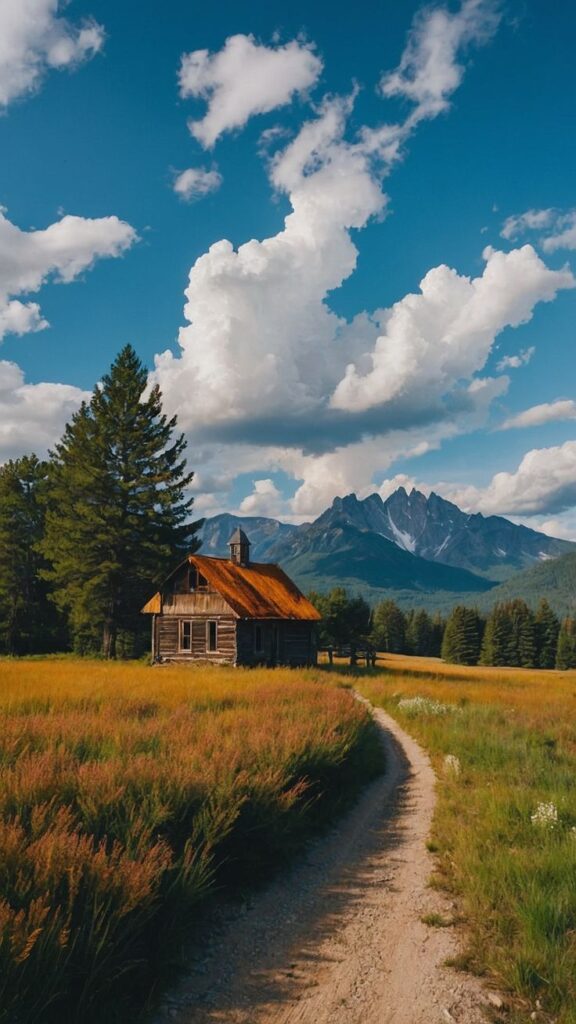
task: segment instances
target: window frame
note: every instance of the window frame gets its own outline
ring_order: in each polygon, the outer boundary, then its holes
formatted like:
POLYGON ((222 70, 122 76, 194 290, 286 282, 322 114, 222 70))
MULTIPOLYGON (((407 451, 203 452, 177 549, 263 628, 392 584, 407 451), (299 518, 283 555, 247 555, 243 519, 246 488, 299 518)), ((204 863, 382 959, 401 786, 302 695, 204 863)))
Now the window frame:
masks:
POLYGON ((218 620, 210 619, 206 621, 206 653, 218 653, 219 649, 218 644, 219 639, 218 620), (211 646, 210 639, 211 641, 211 627, 214 626, 214 646, 211 646))
POLYGON ((188 572, 188 593, 205 593, 209 591, 209 583, 205 576, 194 566, 191 566, 188 572))
POLYGON ((191 653, 193 649, 192 642, 192 619, 181 619, 179 622, 179 651, 191 653), (188 638, 189 642, 188 646, 184 646, 184 637, 185 627, 188 627, 188 638))

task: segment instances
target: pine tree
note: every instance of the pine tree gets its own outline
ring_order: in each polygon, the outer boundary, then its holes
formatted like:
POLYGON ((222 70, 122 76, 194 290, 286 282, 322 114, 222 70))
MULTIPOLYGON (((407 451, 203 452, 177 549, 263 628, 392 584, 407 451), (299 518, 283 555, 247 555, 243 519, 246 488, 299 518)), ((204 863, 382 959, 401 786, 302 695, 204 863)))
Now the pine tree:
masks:
POLYGON ((379 651, 393 653, 404 653, 406 642, 406 621, 403 613, 393 600, 385 600, 376 606, 373 617, 372 642, 379 651))
POLYGON ((442 645, 445 627, 446 624, 440 613, 436 613, 432 621, 432 630, 429 656, 441 658, 442 645))
POLYGON ((415 611, 410 620, 406 633, 407 644, 412 654, 419 656, 428 656, 431 652, 433 628, 431 618, 423 608, 415 611))
POLYGON ((545 599, 541 599, 535 617, 536 654, 538 667, 545 669, 555 668, 560 623, 558 618, 549 604, 545 599))
POLYGON ((559 633, 557 647, 556 668, 560 670, 566 670, 576 668, 576 621, 571 618, 566 618, 562 623, 559 633))
POLYGON ((451 613, 447 620, 442 645, 442 657, 445 661, 457 664, 474 665, 478 663, 482 637, 482 621, 476 610, 461 606, 456 606, 451 613))
POLYGON ((9 654, 39 653, 52 650, 64 641, 61 627, 54 609, 47 599, 47 585, 38 575, 45 564, 37 549, 43 534, 44 512, 41 496, 46 485, 47 465, 39 461, 34 454, 7 463, 0 468, 0 650, 9 654))
POLYGON ((494 607, 488 618, 480 658, 481 665, 535 667, 537 663, 536 630, 533 613, 522 599, 515 599, 511 601, 498 604, 494 607))
POLYGON ((147 371, 130 345, 124 347, 90 400, 73 416, 51 458, 45 536, 42 549, 51 566, 44 575, 52 582, 57 606, 67 611, 77 644, 92 644, 99 638, 104 656, 116 657, 119 632, 134 634, 140 627, 139 610, 156 583, 177 560, 198 547, 195 534, 200 524, 189 522, 192 501, 184 493, 194 474, 186 472, 184 436, 173 436, 177 418, 168 419, 162 412, 161 394, 157 385, 147 391, 147 371))

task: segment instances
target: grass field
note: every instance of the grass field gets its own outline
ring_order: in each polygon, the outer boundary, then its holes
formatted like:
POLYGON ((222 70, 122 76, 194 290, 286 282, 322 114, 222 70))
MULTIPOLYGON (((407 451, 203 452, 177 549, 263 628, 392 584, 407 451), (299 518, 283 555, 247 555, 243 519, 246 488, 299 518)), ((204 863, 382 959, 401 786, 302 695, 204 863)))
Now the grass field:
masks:
POLYGON ((68 660, 0 661, 0 1023, 17 1024, 132 1019, 133 1000, 142 1001, 150 981, 165 969, 215 885, 223 891, 256 881, 300 846, 308 835, 339 809, 362 782, 377 770, 379 757, 369 716, 352 698, 318 671, 163 668, 68 660))
POLYGON ((386 656, 373 676, 356 679, 361 691, 376 704, 384 707, 429 750, 439 777, 439 799, 432 842, 439 855, 440 874, 434 882, 460 895, 470 944, 463 965, 489 974, 512 996, 507 1020, 576 1023, 576 672, 556 672, 450 666, 433 659, 386 656))

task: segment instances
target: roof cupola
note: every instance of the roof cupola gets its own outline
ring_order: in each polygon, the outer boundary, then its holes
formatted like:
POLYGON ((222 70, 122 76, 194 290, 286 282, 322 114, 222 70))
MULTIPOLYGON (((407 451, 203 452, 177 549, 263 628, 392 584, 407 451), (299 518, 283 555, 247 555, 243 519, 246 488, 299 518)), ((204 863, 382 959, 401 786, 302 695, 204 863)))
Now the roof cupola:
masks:
POLYGON ((248 566, 249 562, 249 557, 250 543, 247 536, 242 529, 238 527, 234 532, 228 543, 230 550, 230 561, 234 564, 241 566, 248 566))

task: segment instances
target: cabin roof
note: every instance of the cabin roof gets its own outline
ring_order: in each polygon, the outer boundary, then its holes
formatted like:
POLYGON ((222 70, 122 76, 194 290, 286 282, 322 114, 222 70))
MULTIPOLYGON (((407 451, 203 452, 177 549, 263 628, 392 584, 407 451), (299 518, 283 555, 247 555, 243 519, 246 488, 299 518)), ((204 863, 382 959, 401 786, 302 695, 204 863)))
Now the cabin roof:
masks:
MULTIPOLYGON (((191 555, 185 561, 195 566, 230 606, 239 618, 269 619, 285 619, 315 621, 321 620, 321 615, 278 565, 266 563, 251 563, 245 566, 236 564, 230 560, 199 555, 191 555)), ((142 612, 160 614, 162 606, 161 593, 159 592, 143 607, 142 612)), ((182 566, 178 566, 168 578, 172 577, 182 566)))

